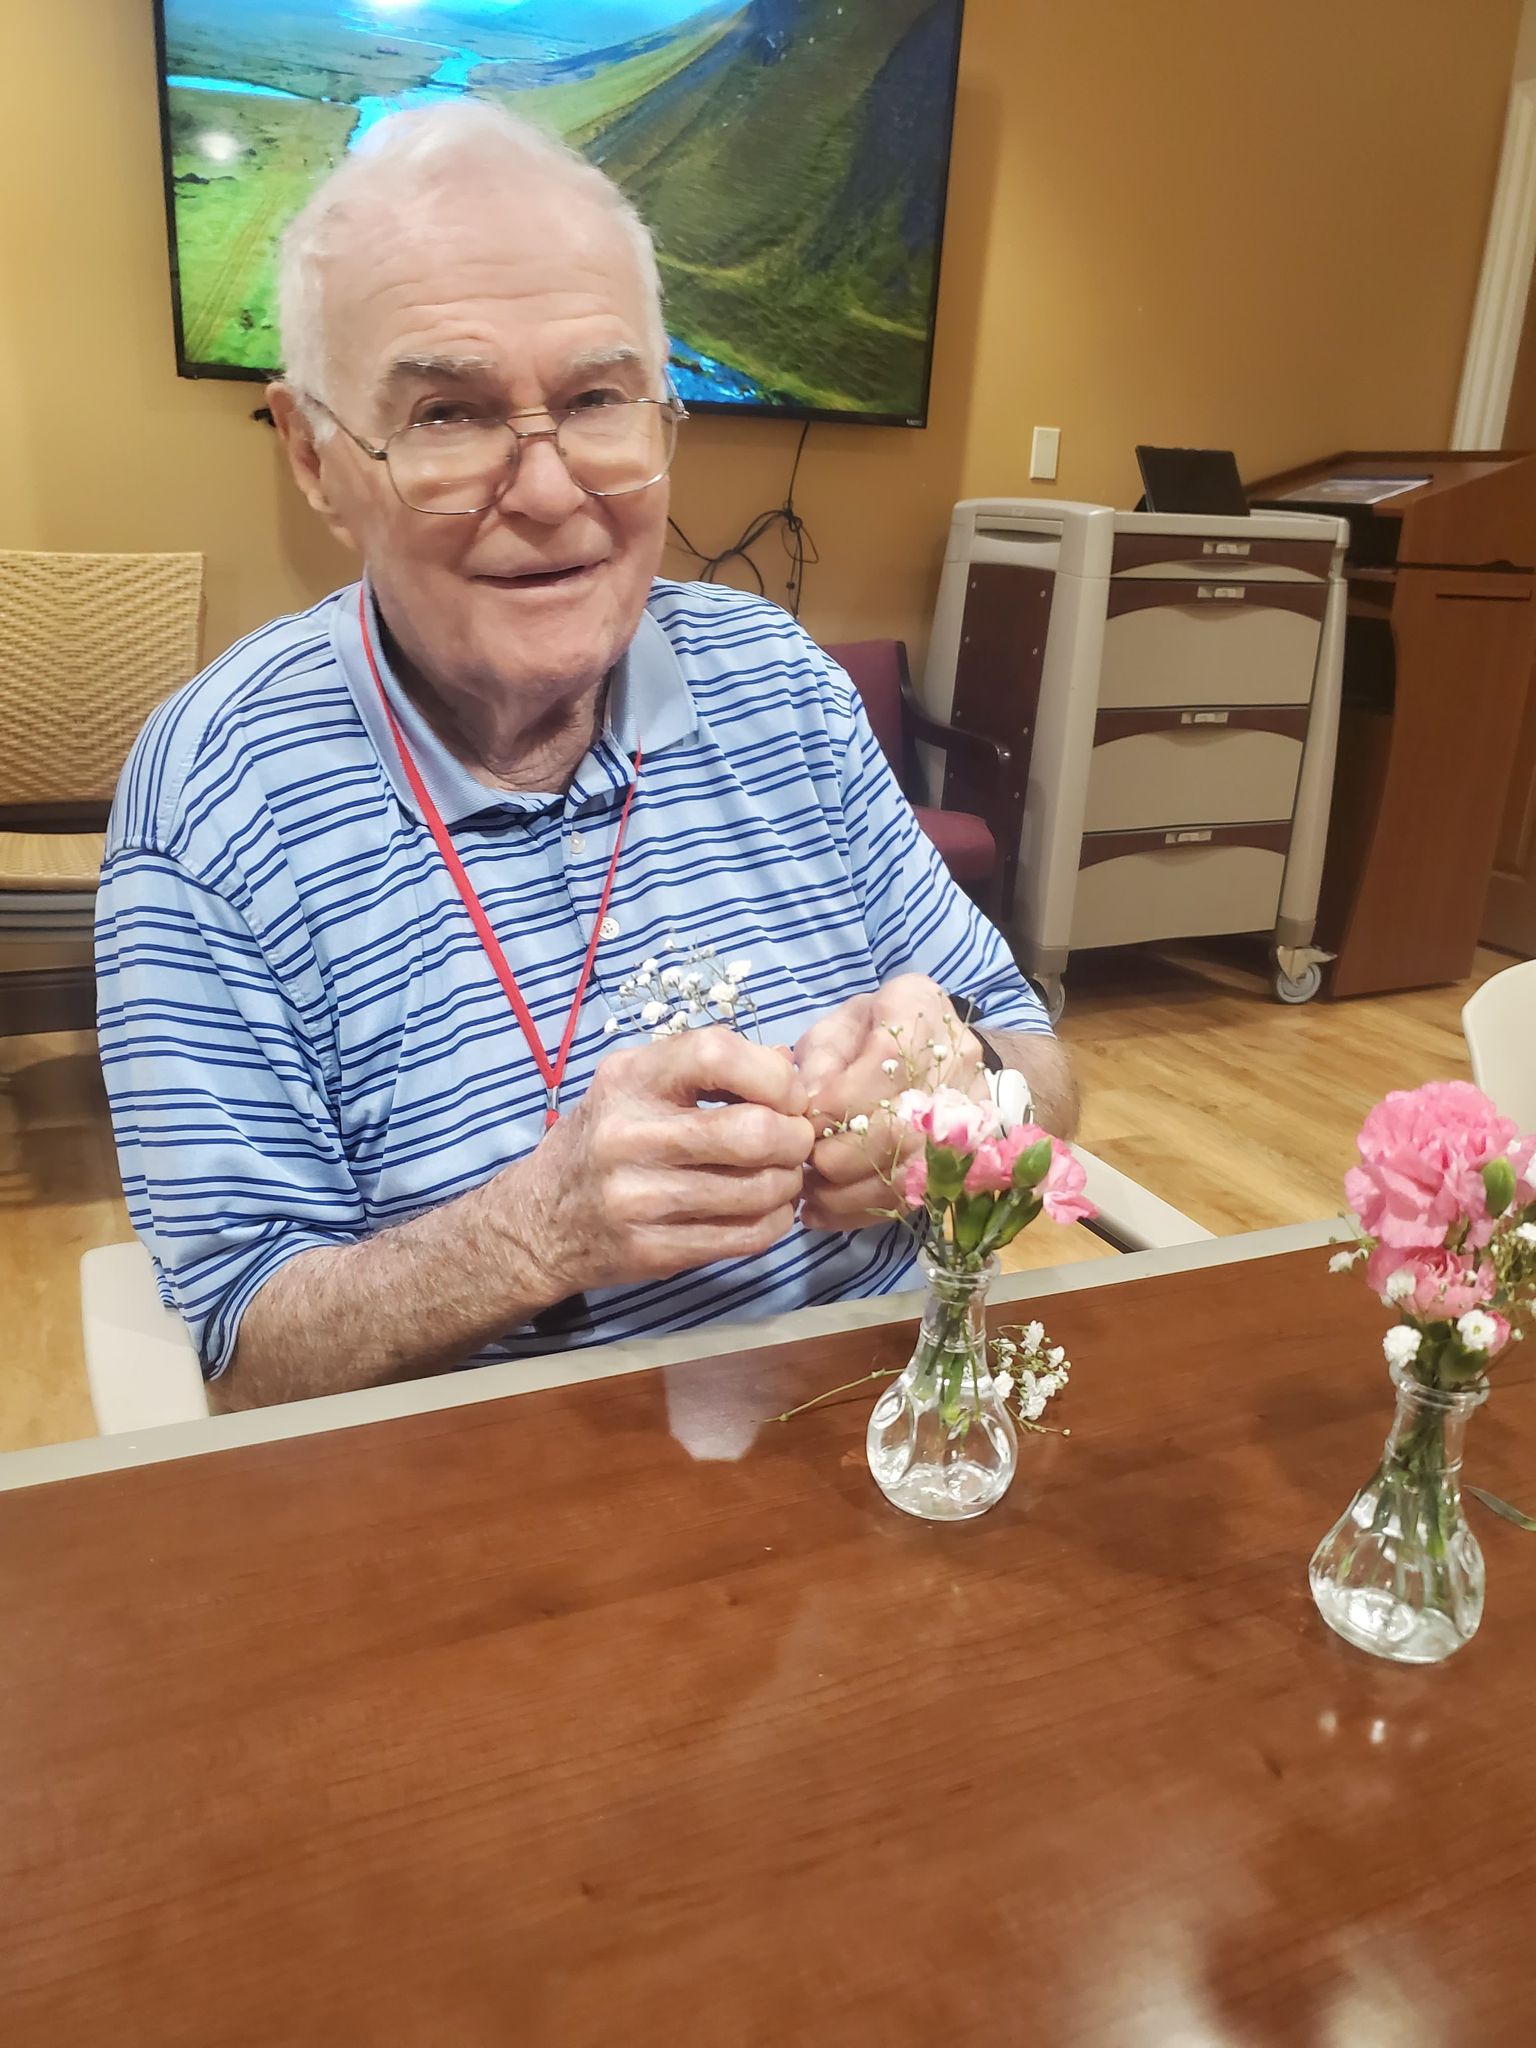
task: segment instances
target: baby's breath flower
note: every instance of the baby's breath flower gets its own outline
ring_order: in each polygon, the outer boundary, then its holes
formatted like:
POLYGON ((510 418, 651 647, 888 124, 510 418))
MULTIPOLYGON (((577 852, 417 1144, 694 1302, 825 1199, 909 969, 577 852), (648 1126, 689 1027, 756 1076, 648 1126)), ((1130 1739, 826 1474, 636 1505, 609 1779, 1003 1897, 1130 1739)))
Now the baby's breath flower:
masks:
POLYGON ((1499 1327, 1492 1316, 1483 1310, 1475 1309, 1462 1315, 1457 1321, 1456 1328, 1462 1342, 1469 1351, 1484 1352, 1491 1350, 1496 1342, 1499 1327))
POLYGON ((1517 1239, 1528 1245, 1536 1246, 1536 1223, 1526 1222, 1517 1226, 1513 1234, 1517 1239))
POLYGON ((644 1005, 640 1012, 640 1022, 643 1028, 652 1028, 669 1018, 668 1005, 661 1001, 651 1000, 644 1005))
POLYGON ((900 1062, 893 1058, 881 1062, 881 1070, 888 1076, 894 1076, 900 1072, 900 1062))
POLYGON ((850 1119, 847 1127, 850 1133, 862 1136, 869 1130, 869 1119, 867 1115, 859 1114, 850 1119))
POLYGON ((752 965, 750 958, 740 958, 729 963, 726 972, 726 977, 729 981, 739 984, 745 982, 751 973, 752 965))
POLYGON ((1354 1264, 1358 1254, 1352 1250, 1346 1250, 1335 1254, 1329 1261, 1329 1271, 1335 1273, 1339 1273, 1349 1270, 1354 1264))
POLYGON ((612 1036, 620 1029, 619 1018, 611 1016, 605 1020, 603 1027, 603 1035, 612 1036))
POLYGON ((1004 1403, 1008 1400, 1013 1390, 1014 1382, 1012 1375, 1006 1370, 995 1375, 993 1385, 998 1396, 1004 1403))
POLYGON ((1045 1333, 1043 1324, 1038 1321, 1032 1321, 1026 1326, 1023 1336, 1023 1346, 1026 1351, 1033 1353, 1038 1352, 1044 1341, 1045 1333))
POLYGON ((1417 1355, 1422 1343, 1421 1332, 1406 1325, 1398 1325, 1387 1331, 1383 1338, 1383 1351, 1389 1366, 1406 1367, 1417 1355))
POLYGON ((1389 1305, 1395 1305, 1409 1298, 1415 1291, 1415 1279, 1413 1273, 1406 1268, 1400 1268, 1388 1277, 1385 1287, 1383 1299, 1389 1305))

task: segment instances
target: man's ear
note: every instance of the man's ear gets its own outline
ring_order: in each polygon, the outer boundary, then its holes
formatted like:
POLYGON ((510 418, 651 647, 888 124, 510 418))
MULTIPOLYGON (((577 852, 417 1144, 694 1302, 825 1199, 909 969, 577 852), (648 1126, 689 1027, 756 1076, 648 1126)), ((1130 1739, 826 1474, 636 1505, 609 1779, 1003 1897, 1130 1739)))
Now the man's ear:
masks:
POLYGON ((322 449, 313 422, 292 389, 285 382, 275 381, 266 388, 266 400, 276 429, 284 445, 295 480, 309 504, 323 518, 337 538, 354 551, 359 551, 351 530, 333 504, 325 479, 322 449))

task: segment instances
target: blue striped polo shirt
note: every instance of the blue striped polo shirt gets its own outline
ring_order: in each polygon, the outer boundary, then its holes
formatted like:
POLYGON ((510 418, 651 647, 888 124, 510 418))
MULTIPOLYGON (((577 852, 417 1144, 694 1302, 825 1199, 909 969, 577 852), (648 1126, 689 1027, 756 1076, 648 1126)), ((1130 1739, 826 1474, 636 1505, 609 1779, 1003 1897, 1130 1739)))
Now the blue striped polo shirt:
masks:
MULTIPOLYGON (((545 1087, 406 782, 363 655, 356 585, 246 638, 154 712, 128 759, 111 816, 97 918, 100 1042, 126 1197, 168 1302, 183 1315, 210 1376, 227 1366, 247 1303, 283 1262, 312 1247, 347 1245, 470 1191, 538 1144, 545 1087)), ((765 1042, 791 1044, 820 1014, 904 971, 923 972, 1001 1029, 1048 1033, 1048 1022, 998 934, 950 879, 899 790, 847 678, 780 609, 726 587, 656 581, 632 645, 612 676, 605 727, 562 794, 491 790, 452 758, 384 667, 391 703, 548 1047, 558 1043, 597 911, 636 747, 644 753, 604 935, 569 1057, 564 1103, 577 1101, 615 1037, 604 1025, 629 1009, 618 987, 673 937, 754 963, 750 986, 765 1042)), ((906 1234, 887 1224, 848 1235, 795 1232, 765 1254, 589 1294, 582 1315, 509 1330, 480 1360, 678 1329, 900 1288, 914 1272, 906 1234)))

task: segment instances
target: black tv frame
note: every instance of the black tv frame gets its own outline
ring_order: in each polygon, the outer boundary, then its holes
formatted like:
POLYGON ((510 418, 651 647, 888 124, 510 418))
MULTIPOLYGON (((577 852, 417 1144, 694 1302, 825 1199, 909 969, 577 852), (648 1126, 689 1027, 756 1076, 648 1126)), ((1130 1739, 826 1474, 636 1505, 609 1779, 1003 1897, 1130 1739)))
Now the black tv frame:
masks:
MULTIPOLYGON (((927 428, 929 421, 938 301, 941 281, 966 0, 954 0, 956 28, 949 80, 944 136, 942 189, 939 198, 932 286, 928 308, 920 409, 915 415, 841 410, 793 405, 767 405, 720 400, 688 400, 688 414, 919 429, 927 428)), ((157 95, 159 111, 163 197, 165 212, 177 375, 187 381, 218 380, 266 384, 279 373, 230 365, 193 363, 186 355, 176 226, 164 12, 167 0, 153 0, 157 95)))

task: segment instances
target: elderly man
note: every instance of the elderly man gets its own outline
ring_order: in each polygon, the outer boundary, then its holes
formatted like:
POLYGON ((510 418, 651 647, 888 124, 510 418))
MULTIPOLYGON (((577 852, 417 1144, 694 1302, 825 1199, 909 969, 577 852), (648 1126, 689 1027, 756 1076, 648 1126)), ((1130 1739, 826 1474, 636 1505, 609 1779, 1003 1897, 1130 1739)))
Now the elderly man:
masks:
POLYGON ((615 186, 574 155, 503 113, 466 104, 395 117, 321 186, 284 237, 279 294, 286 374, 269 399, 301 491, 366 566, 362 583, 251 635, 159 710, 134 747, 113 812, 97 923, 103 1057, 132 1217, 226 1407, 321 1394, 459 1365, 894 1289, 910 1279, 911 1253, 862 1150, 817 1128, 889 1096, 890 1026, 918 1045, 952 1030, 961 998, 997 1056, 1028 1075, 1042 1121, 1066 1130, 1072 1085, 1045 1018, 997 935, 948 879, 892 781, 846 679, 780 610, 728 590, 657 581, 676 421, 650 237, 615 186), (630 1030, 623 989, 673 939, 749 959, 762 1042, 717 1026, 665 1038, 630 1030))

